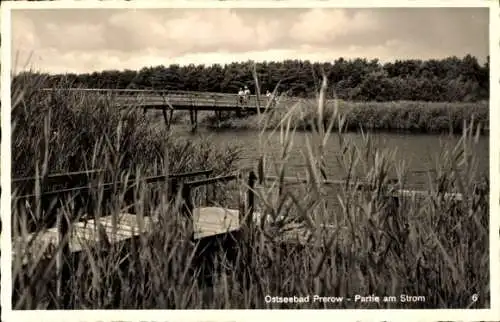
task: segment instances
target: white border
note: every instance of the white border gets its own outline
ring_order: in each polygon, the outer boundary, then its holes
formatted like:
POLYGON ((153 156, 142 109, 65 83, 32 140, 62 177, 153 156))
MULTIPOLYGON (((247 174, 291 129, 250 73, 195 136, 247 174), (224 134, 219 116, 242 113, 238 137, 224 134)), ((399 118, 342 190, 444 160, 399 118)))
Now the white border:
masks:
POLYGON ((491 321, 500 320, 500 242, 499 238, 500 224, 500 186, 496 180, 499 173, 500 157, 499 145, 494 143, 493 137, 500 137, 500 129, 497 124, 500 117, 500 54, 499 50, 500 12, 498 2, 493 0, 422 0, 418 1, 404 0, 380 1, 369 0, 299 1, 207 1, 189 0, 157 1, 145 0, 128 2, 124 1, 95 1, 63 1, 47 2, 4 1, 1 6, 1 27, 2 37, 1 60, 1 99, 2 103, 1 120, 2 131, 1 154, 1 185, 2 189, 1 204, 1 216, 4 228, 10 227, 10 171, 11 163, 10 154, 10 115, 11 19, 10 10, 15 9, 59 9, 112 8, 255 8, 263 7, 274 8, 301 8, 324 7, 338 8, 361 7, 366 8, 389 7, 490 7, 490 13, 490 173, 491 194, 490 199, 490 229, 491 309, 487 310, 281 310, 183 310, 167 311, 153 310, 143 311, 139 310, 59 311, 11 311, 11 238, 10 229, 4 229, 1 238, 1 245, 4 250, 1 260, 1 294, 2 320, 71 321, 77 320, 86 321, 112 321, 151 320, 160 321, 167 320, 197 321, 201 319, 207 321, 253 321, 261 319, 279 319, 285 321, 300 321, 313 319, 329 320, 333 318, 343 321, 374 320, 402 320, 406 321, 441 320, 491 321))
POLYGON ((11 104, 10 87, 11 53, 11 38, 10 33, 11 19, 11 13, 6 6, 0 5, 1 15, 1 30, 2 41, 1 48, 1 81, 0 85, 1 103, 1 126, 2 132, 0 158, 1 157, 0 179, 2 191, 0 199, 1 208, 0 212, 2 221, 1 249, 5 250, 0 258, 1 266, 1 293, 2 321, 5 315, 11 308, 10 293, 11 295, 11 255, 12 251, 11 240, 11 209, 10 199, 11 191, 10 187, 11 167, 11 156, 10 152, 11 140, 11 117, 10 108, 11 104))

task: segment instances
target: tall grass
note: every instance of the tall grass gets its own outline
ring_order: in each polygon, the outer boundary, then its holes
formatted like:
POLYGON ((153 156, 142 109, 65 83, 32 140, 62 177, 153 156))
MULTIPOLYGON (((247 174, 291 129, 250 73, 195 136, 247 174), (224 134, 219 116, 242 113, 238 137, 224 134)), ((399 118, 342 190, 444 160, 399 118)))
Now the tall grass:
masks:
POLYGON ((12 170, 15 177, 34 176, 37 160, 45 159, 51 172, 65 172, 99 168, 101 164, 109 163, 109 149, 119 154, 119 162, 114 164, 120 169, 134 169, 140 166, 145 175, 155 174, 163 162, 169 162, 164 166, 173 172, 196 170, 207 164, 212 165, 217 173, 230 167, 238 157, 238 147, 223 151, 214 149, 209 139, 194 142, 188 138, 180 139, 161 128, 151 127, 148 119, 143 116, 139 109, 119 110, 111 104, 112 97, 101 96, 64 91, 65 87, 55 88, 50 95, 39 91, 36 84, 28 86, 22 84, 13 88, 13 98, 18 101, 12 110, 13 128, 13 156, 15 163, 12 170), (169 152, 167 161, 163 155, 165 151, 169 152))
MULTIPOLYGON (((482 132, 489 133, 489 109, 488 102, 462 103, 423 102, 407 101, 381 102, 353 102, 338 100, 329 100, 325 102, 323 119, 326 123, 333 117, 335 109, 340 109, 345 118, 344 131, 359 131, 360 127, 373 131, 404 131, 418 133, 447 133, 452 132, 459 135, 462 131, 463 122, 475 117, 477 123, 482 124, 482 132)), ((211 128, 260 130, 263 117, 269 119, 267 123, 267 129, 270 130, 280 123, 287 112, 287 107, 283 110, 274 110, 271 115, 248 115, 244 117, 238 117, 228 113, 220 124, 217 119, 211 115, 204 117, 200 122, 211 128)), ((309 99, 301 99, 297 111, 291 119, 292 125, 298 130, 311 131, 311 121, 318 119, 316 102, 309 99)), ((339 125, 336 121, 332 127, 337 130, 339 125)))
MULTIPOLYGON (((474 121, 464 126, 462 140, 454 147, 443 146, 443 153, 436 157, 436 170, 429 173, 428 194, 422 198, 401 199, 397 208, 388 189, 388 171, 396 171, 401 180, 397 188, 404 189, 405 163, 395 158, 394 150, 376 148, 369 133, 365 133, 363 143, 356 144, 343 135, 348 123, 347 117, 340 106, 325 107, 325 78, 317 99, 315 117, 304 117, 299 104, 291 107, 278 123, 272 116, 259 115, 260 156, 256 171, 260 180, 270 175, 279 176, 278 183, 270 186, 261 180, 255 189, 260 214, 274 218, 244 231, 233 247, 213 250, 215 259, 209 266, 213 280, 199 279, 201 272, 196 253, 201 245, 191 242, 189 222, 179 215, 179 202, 155 201, 144 184, 135 190, 136 217, 155 216, 159 222, 154 228, 129 245, 103 246, 98 249, 86 248, 74 264, 65 299, 56 293, 56 260, 44 261, 34 258, 24 267, 14 262, 13 275, 15 282, 13 308, 55 308, 65 301, 71 308, 121 308, 150 309, 223 308, 457 308, 489 306, 488 207, 488 178, 481 187, 476 183, 477 159, 470 151, 478 137, 474 121), (325 198, 331 196, 323 181, 328 178, 325 168, 324 147, 333 139, 339 140, 341 146, 338 160, 348 180, 335 196, 341 205, 341 210, 329 208, 325 198), (402 294, 425 297, 425 301, 409 303, 381 303, 355 302, 329 303, 311 300, 314 294, 321 296, 389 295, 398 296, 402 294), (302 149, 305 180, 297 185, 286 185, 284 177, 298 175, 287 170, 287 159, 292 149, 302 149), (287 228, 292 225, 305 227, 310 235, 308 244, 292 243, 287 228), (294 135, 299 125, 291 120, 300 118, 311 128, 304 146, 294 146, 294 135), (277 160, 268 156, 264 147, 275 133, 280 134, 281 154, 277 160), (309 303, 266 302, 266 297, 308 296, 312 296, 309 303), (447 198, 446 191, 461 192, 461 201, 447 198), (360 191, 354 183, 367 180, 371 188, 360 191), (475 303, 470 299, 474 293, 481 294, 475 303)), ((153 134, 135 117, 133 127, 122 116, 111 112, 105 103, 86 97, 68 97, 60 92, 49 108, 35 95, 14 97, 13 155, 23 161, 13 173, 27 175, 72 169, 73 164, 105 168, 115 177, 156 170, 166 172, 209 164, 221 170, 233 165, 225 159, 226 151, 215 151, 213 146, 192 148, 186 143, 178 143, 166 133, 153 134), (58 126, 57 133, 72 133, 57 144, 53 144, 53 124, 58 126)), ((101 213, 112 214, 120 211, 122 192, 117 190, 114 205, 98 205, 101 213)), ((18 207, 13 207, 13 218, 24 223, 29 214, 18 207)), ((59 216, 71 216, 71 200, 66 200, 59 216)))

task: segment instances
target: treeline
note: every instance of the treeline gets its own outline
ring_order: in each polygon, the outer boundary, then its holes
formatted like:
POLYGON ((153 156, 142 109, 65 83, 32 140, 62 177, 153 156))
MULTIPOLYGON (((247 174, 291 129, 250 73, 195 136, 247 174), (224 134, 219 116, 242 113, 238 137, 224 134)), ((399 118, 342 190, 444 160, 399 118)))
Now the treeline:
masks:
MULTIPOLYGON (((292 96, 305 97, 313 96, 319 87, 322 70, 328 75, 330 95, 334 91, 338 98, 353 101, 388 101, 407 100, 414 101, 471 102, 489 99, 489 56, 482 66, 475 57, 468 55, 462 58, 453 57, 437 60, 400 60, 382 64, 376 59, 372 60, 362 59, 347 60, 340 58, 332 63, 312 63, 308 61, 288 60, 281 62, 272 62, 256 63, 256 69, 260 83, 261 91, 272 90, 279 84, 278 91, 292 96)), ((255 86, 252 74, 253 66, 251 61, 240 63, 232 63, 224 65, 217 64, 209 66, 192 64, 186 66, 172 65, 168 66, 144 67, 140 71, 126 70, 122 71, 112 70, 82 74, 47 75, 44 86, 51 87, 64 85, 66 86, 92 88, 158 89, 236 93, 241 86, 248 85, 253 92, 255 86)))

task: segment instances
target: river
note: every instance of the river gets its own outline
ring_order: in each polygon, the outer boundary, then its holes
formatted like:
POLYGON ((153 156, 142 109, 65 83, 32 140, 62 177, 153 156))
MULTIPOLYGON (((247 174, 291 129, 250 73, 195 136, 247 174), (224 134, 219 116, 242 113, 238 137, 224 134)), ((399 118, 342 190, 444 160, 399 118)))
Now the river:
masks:
MULTIPOLYGON (((405 161, 408 170, 407 185, 416 188, 422 188, 428 185, 428 170, 436 168, 436 159, 442 151, 443 144, 455 145, 461 137, 456 136, 429 134, 420 134, 379 132, 370 134, 376 145, 381 148, 397 149, 396 156, 398 161, 405 161)), ((240 166, 248 166, 255 165, 259 150, 259 136, 257 131, 223 131, 215 132, 200 128, 195 135, 187 133, 186 129, 178 129, 177 133, 184 136, 209 138, 215 144, 220 146, 237 145, 241 147, 243 156, 240 166)), ((344 177, 345 173, 337 160, 340 150, 340 143, 335 133, 330 138, 327 144, 325 152, 327 163, 327 175, 329 179, 340 179, 344 177)), ((301 152, 304 150, 307 132, 295 132, 294 145, 289 156, 287 176, 291 176, 298 171, 303 172, 305 162, 301 152)), ((473 146, 473 150, 478 159, 478 173, 487 175, 489 171, 489 135, 480 136, 478 143, 473 146)), ((264 150, 268 155, 278 156, 281 151, 279 134, 271 135, 269 131, 264 137, 271 137, 264 150)), ((343 136, 349 141, 362 146, 364 137, 359 133, 348 133, 343 136)))

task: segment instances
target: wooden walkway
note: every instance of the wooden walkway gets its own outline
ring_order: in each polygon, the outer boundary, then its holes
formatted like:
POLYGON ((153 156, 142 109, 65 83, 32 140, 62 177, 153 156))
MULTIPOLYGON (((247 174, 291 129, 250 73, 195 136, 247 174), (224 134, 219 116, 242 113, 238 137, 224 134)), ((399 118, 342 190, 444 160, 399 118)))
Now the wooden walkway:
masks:
MULTIPOLYGON (((198 111, 214 111, 220 125, 222 117, 222 112, 236 112, 237 116, 247 112, 265 112, 282 108, 286 108, 301 99, 278 97, 275 99, 265 96, 249 95, 242 103, 238 94, 184 91, 146 90, 104 89, 89 89, 71 88, 63 90, 59 89, 56 91, 62 91, 78 93, 88 93, 94 95, 101 95, 110 99, 116 107, 123 110, 141 108, 146 114, 148 110, 161 110, 166 127, 169 129, 173 118, 173 112, 179 110, 190 111, 190 116, 191 129, 194 133, 198 126, 198 111), (277 104, 281 102, 285 104, 277 104)), ((46 92, 51 93, 53 89, 42 89, 46 92)))
MULTIPOLYGON (((71 237, 69 241, 69 249, 71 253, 81 252, 86 248, 93 248, 106 241, 101 240, 104 236, 99 231, 101 225, 107 242, 111 244, 119 243, 140 235, 152 232, 159 221, 159 217, 146 216, 142 218, 143 222, 139 225, 139 218, 135 214, 123 213, 117 216, 116 230, 113 229, 112 220, 112 216, 101 217, 98 221, 91 219, 85 222, 77 222, 73 224, 71 237)), ((219 208, 221 207, 200 207, 193 210, 193 240, 199 240, 203 238, 234 232, 240 230, 239 214, 238 210, 219 208)), ((49 258, 59 243, 59 234, 57 226, 49 229, 41 234, 32 233, 26 236, 18 236, 13 243, 13 259, 19 254, 25 254, 22 260, 24 265, 27 263, 29 254, 36 254, 45 258, 49 258)))
MULTIPOLYGON (((106 239, 111 243, 123 241, 143 233, 151 232, 160 219, 147 216, 143 217, 144 221, 139 225, 137 216, 127 213, 122 213, 117 216, 115 230, 112 225, 112 216, 105 216, 98 219, 72 222, 70 226, 65 219, 61 221, 65 224, 50 228, 40 233, 30 232, 13 240, 13 256, 34 254, 53 253, 54 249, 64 237, 70 235, 69 243, 64 252, 69 253, 80 252, 85 245, 92 247, 106 239)), ((194 207, 191 194, 193 189, 201 186, 242 179, 240 172, 229 175, 207 178, 213 170, 202 170, 193 172, 141 178, 142 182, 149 184, 168 182, 170 200, 180 192, 181 200, 181 213, 192 222, 193 232, 191 239, 195 241, 239 230, 241 225, 240 220, 242 216, 239 210, 227 209, 216 207, 194 207), (195 178, 201 176, 205 178, 192 181, 185 181, 190 178, 195 178)), ((43 204, 53 204, 53 201, 65 196, 75 196, 91 189, 101 189, 105 191, 112 192, 113 187, 120 187, 126 191, 130 191, 137 183, 133 177, 124 182, 106 183, 91 187, 89 183, 92 176, 104 174, 102 170, 89 171, 50 175, 44 178, 20 178, 11 180, 14 187, 23 195, 13 198, 13 203, 21 207, 25 202, 32 203, 37 199, 31 192, 36 181, 42 181, 44 185, 50 184, 57 187, 64 185, 63 189, 42 192, 40 196, 43 204)), ((241 206, 241 210, 253 208, 253 197, 250 197, 252 204, 248 206, 241 206)), ((52 210, 53 216, 59 216, 56 211, 52 210)), ((84 198, 93 198, 88 194, 84 194, 84 198)), ((127 204, 135 201, 131 200, 124 200, 127 204)), ((26 256, 23 256, 23 263, 26 263, 26 256)), ((250 175, 254 183, 254 175, 250 175)))
MULTIPOLYGON (((138 217, 134 214, 122 213, 117 218, 116 230, 113 229, 111 216, 101 217, 98 221, 91 219, 86 222, 78 222, 73 225, 71 237, 69 241, 69 249, 71 253, 77 253, 89 248, 93 249, 104 242, 112 244, 120 243, 141 235, 153 232, 159 221, 159 217, 144 216, 140 225, 138 217), (102 240, 103 234, 99 233, 100 225, 107 241, 102 240)), ((195 241, 240 231, 241 225, 238 210, 216 207, 200 207, 193 210, 193 241, 195 241)), ((44 260, 50 258, 59 244, 59 234, 56 226, 40 234, 29 234, 24 237, 18 236, 13 243, 12 259, 18 258, 18 254, 23 254, 22 263, 27 265, 29 256, 35 254, 44 260)), ((275 241, 288 244, 313 245, 319 242, 318 246, 323 246, 325 240, 316 240, 311 231, 301 224, 289 223, 275 233, 275 241)), ((339 239, 345 241, 348 233, 346 227, 336 227, 332 225, 319 224, 318 228, 334 232, 339 239)), ((260 225, 261 220, 265 220, 261 213, 255 212, 251 217, 255 225, 260 225)))
MULTIPOLYGON (((238 111, 242 109, 253 111, 259 109, 263 112, 267 106, 272 109, 271 98, 261 95, 259 99, 254 95, 249 95, 248 100, 243 104, 240 103, 238 94, 207 92, 183 91, 151 90, 99 89, 72 88, 74 89, 66 89, 63 91, 73 92, 90 93, 104 95, 113 98, 117 106, 121 108, 128 108, 132 107, 146 109, 156 109, 161 110, 165 109, 184 110, 215 111, 238 111)), ((286 102, 298 102, 299 98, 286 98, 286 102)), ((52 89, 43 89, 49 93, 52 89)))
MULTIPOLYGON (((106 240, 112 244, 130 239, 143 233, 150 233, 158 223, 158 218, 149 216, 143 217, 143 222, 139 225, 138 216, 128 213, 121 213, 116 219, 116 231, 112 225, 112 216, 101 217, 96 224, 96 219, 91 219, 85 222, 76 222, 72 224, 68 251, 72 253, 82 251, 85 246, 94 247, 103 242, 100 238, 105 236, 106 240), (101 231, 98 233, 99 225, 101 231)), ((191 190, 199 186, 238 179, 241 175, 228 175, 198 180, 184 183, 181 195, 186 205, 185 211, 189 212, 188 218, 192 221, 193 233, 191 240, 195 241, 239 231, 242 225, 242 214, 239 210, 216 207, 193 207, 191 199, 191 190)), ((59 243, 62 235, 58 227, 53 227, 40 234, 31 233, 24 237, 19 237, 13 241, 13 258, 19 256, 16 254, 36 254, 40 256, 45 253, 51 253, 59 243)), ((316 242, 311 239, 311 232, 304 227, 291 224, 281 228, 283 233, 275 235, 281 242, 288 243, 308 244, 316 242)), ((386 195, 395 198, 423 198, 428 192, 394 189, 386 195)), ((248 190, 246 210, 251 209, 251 223, 259 225, 262 220, 266 220, 261 213, 254 211, 253 192, 248 190)), ((89 173, 98 173, 99 171, 65 174, 48 176, 46 180, 56 182, 61 179, 75 182, 89 173)), ((189 173, 172 175, 170 179, 175 178, 190 177, 211 174, 211 169, 189 173)), ((320 225, 317 227, 329 230, 337 230, 338 237, 343 240, 344 230, 340 227, 320 225)), ((284 181, 289 184, 304 182, 307 180, 290 177, 284 177, 284 181)), ((346 181, 340 180, 329 180, 322 183, 326 185, 343 185, 346 181)), ((257 189, 255 174, 250 173, 248 185, 257 189)), ((445 196, 456 200, 462 200, 462 195, 454 193, 446 193, 445 196)), ((150 183, 169 179, 161 176, 157 178, 145 178, 150 183)), ((17 184, 24 184, 33 179, 23 178, 12 180, 17 184)), ((264 181, 279 181, 277 177, 267 176, 264 181)), ((26 263, 27 259, 24 255, 22 262, 26 263)), ((365 184, 361 184, 357 187, 365 187, 365 184)), ((54 193, 46 193, 50 195, 54 193)))

